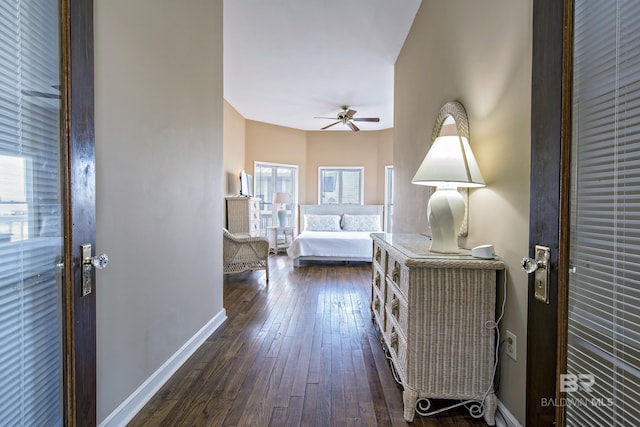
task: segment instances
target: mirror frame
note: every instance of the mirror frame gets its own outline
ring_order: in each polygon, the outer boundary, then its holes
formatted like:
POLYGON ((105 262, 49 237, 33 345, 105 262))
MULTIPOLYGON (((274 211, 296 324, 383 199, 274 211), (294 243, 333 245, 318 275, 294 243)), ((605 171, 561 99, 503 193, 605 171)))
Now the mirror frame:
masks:
MULTIPOLYGON (((432 145, 436 138, 440 135, 443 125, 447 118, 452 117, 455 122, 456 129, 459 136, 465 137, 470 141, 468 116, 464 107, 459 101, 451 101, 444 104, 441 108, 435 121, 432 133, 431 143, 432 145)), ((468 236, 469 193, 468 188, 459 188, 458 190, 462 195, 465 201, 465 212, 463 222, 460 229, 459 236, 464 237, 468 236)), ((434 187, 429 187, 429 199, 436 190, 434 187)))
POLYGON ((443 124, 448 117, 452 117, 455 122, 458 135, 465 137, 470 141, 468 118, 464 107, 459 101, 452 101, 444 104, 444 105, 440 110, 433 127, 432 136, 432 143, 440 134, 443 124))

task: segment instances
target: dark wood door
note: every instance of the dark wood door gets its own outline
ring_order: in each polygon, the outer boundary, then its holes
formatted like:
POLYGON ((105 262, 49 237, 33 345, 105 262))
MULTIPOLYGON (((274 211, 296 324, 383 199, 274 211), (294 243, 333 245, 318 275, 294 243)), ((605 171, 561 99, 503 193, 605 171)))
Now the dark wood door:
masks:
MULTIPOLYGON (((0 197, 0 425, 69 426, 91 426, 96 424, 96 381, 95 292, 82 292, 81 272, 83 265, 80 245, 94 242, 95 229, 92 0, 3 1, 0 16, 0 197)), ((95 279, 90 269, 87 279, 95 279)))
POLYGON ((65 376, 66 426, 92 426, 96 424, 96 316, 95 309, 96 297, 95 272, 91 271, 92 291, 84 296, 82 290, 82 270, 83 258, 81 246, 90 243, 95 253, 95 213, 94 100, 93 21, 93 0, 62 0, 62 17, 63 115, 63 150, 67 155, 62 170, 66 170, 65 195, 65 312, 66 350, 65 376))
POLYGON ((570 50, 569 30, 571 1, 543 0, 533 0, 532 110, 529 257, 533 257, 536 244, 550 247, 549 303, 545 303, 534 298, 534 275, 530 276, 528 298, 527 369, 526 425, 552 426, 558 417, 553 403, 557 397, 557 378, 564 355, 564 345, 558 341, 559 322, 564 322, 566 315, 563 310, 568 268, 568 220, 570 145, 569 134, 567 125, 570 121, 570 55, 565 54, 570 50))

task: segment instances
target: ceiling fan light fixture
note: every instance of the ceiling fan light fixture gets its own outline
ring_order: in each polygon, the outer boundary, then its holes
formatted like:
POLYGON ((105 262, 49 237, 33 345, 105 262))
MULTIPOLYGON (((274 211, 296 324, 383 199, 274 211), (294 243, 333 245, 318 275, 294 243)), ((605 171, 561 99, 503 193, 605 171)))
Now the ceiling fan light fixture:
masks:
POLYGON ((335 119, 328 117, 315 117, 317 118, 328 119, 332 119, 337 121, 320 129, 323 130, 327 129, 337 124, 341 123, 348 126, 352 131, 356 132, 360 130, 352 121, 378 122, 381 120, 378 117, 360 118, 353 117, 358 111, 350 109, 348 105, 341 105, 342 111, 338 112, 338 113, 335 119))

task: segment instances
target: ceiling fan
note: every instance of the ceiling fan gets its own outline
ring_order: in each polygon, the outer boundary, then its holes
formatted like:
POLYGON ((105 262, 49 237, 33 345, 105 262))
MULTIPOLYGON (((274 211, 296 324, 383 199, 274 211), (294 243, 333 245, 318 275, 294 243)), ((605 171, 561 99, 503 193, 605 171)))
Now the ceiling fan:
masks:
POLYGON ((338 120, 320 129, 323 130, 327 129, 337 124, 341 123, 347 125, 352 131, 356 132, 360 130, 353 122, 355 121, 372 122, 378 122, 381 120, 378 118, 360 118, 354 117, 357 111, 350 109, 348 105, 341 106, 343 111, 339 112, 335 118, 331 117, 314 117, 316 118, 338 120))

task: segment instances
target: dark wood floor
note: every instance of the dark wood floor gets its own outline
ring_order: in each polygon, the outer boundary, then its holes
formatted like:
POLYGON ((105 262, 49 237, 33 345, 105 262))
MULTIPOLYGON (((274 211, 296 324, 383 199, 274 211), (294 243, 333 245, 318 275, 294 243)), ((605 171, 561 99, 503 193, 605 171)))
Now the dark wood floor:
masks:
MULTIPOLYGON (((404 426, 401 388, 394 380, 380 345, 378 335, 371 322, 369 309, 371 266, 366 263, 346 265, 313 265, 294 269, 286 255, 272 255, 270 259, 270 284, 265 287, 264 272, 250 272, 224 276, 224 304, 229 318, 178 371, 130 423, 130 427, 147 426, 404 426)), ((411 426, 467 426, 486 425, 482 420, 472 418, 465 409, 459 408, 428 418, 417 415, 411 426)))

